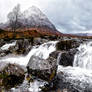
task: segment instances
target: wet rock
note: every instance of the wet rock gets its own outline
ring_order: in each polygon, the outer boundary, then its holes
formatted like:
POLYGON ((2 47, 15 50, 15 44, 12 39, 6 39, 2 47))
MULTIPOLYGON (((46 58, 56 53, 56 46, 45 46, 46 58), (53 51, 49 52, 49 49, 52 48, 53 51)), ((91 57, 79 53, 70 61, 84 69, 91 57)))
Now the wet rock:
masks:
POLYGON ((9 53, 5 51, 0 51, 0 57, 3 57, 7 55, 9 53))
POLYGON ((72 40, 62 40, 58 42, 56 46, 57 50, 68 50, 79 47, 79 46, 81 42, 80 41, 72 40))
POLYGON ((58 56, 61 51, 55 51, 51 53, 49 57, 49 58, 53 58, 53 59, 57 60, 58 56))
POLYGON ((62 52, 62 53, 59 60, 59 64, 65 66, 73 66, 74 57, 77 51, 77 49, 71 49, 70 51, 66 51, 62 52))
POLYGON ((9 89, 13 87, 15 87, 23 82, 25 75, 24 69, 20 66, 19 65, 4 63, 6 62, 1 62, 0 65, 0 84, 1 88, 9 89))
POLYGON ((32 56, 27 66, 28 70, 28 74, 29 73, 32 75, 47 81, 50 81, 55 77, 57 68, 57 63, 56 59, 54 59, 51 57, 46 60, 40 58, 36 56, 32 56))
POLYGON ((36 37, 35 39, 34 37, 33 44, 34 45, 40 45, 44 43, 50 41, 48 40, 40 37, 36 37))
POLYGON ((0 47, 4 45, 6 42, 5 43, 4 39, 0 39, 0 47))
POLYGON ((48 92, 81 92, 78 90, 77 89, 75 86, 68 82, 66 82, 64 76, 62 72, 60 74, 59 72, 55 80, 53 80, 53 85, 52 89, 54 89, 54 91, 49 91, 48 89, 48 92))
MULTIPOLYGON (((0 55, 1 57, 5 56, 9 54, 15 54, 16 55, 20 54, 27 55, 31 49, 32 48, 31 41, 30 39, 18 39, 20 40, 16 40, 16 43, 14 46, 10 46, 8 49, 4 50, 1 50, 0 48, 0 55)), ((8 41, 9 44, 12 43, 12 40, 9 42, 8 41)), ((13 41, 14 43, 15 41, 15 40, 13 41)))
POLYGON ((51 40, 57 40, 58 38, 58 36, 54 35, 53 36, 49 36, 48 39, 51 40))
POLYGON ((38 38, 34 38, 34 45, 38 45, 42 44, 42 40, 39 36, 38 38))
POLYGON ((21 54, 25 54, 23 55, 29 54, 27 53, 31 50, 32 46, 30 40, 26 39, 22 40, 18 40, 16 41, 16 45, 14 47, 10 48, 11 53, 14 52, 12 53, 21 54))
POLYGON ((80 73, 81 70, 76 70, 76 68, 70 67, 72 68, 68 67, 70 68, 66 68, 62 67, 64 68, 60 68, 57 74, 56 80, 58 80, 53 83, 55 85, 53 86, 57 88, 56 89, 60 88, 61 90, 66 88, 67 90, 68 88, 69 92, 92 92, 92 84, 91 79, 92 77, 88 76, 88 72, 86 76, 86 72, 84 75, 81 71, 80 73), (77 71, 78 74, 76 74, 77 71))

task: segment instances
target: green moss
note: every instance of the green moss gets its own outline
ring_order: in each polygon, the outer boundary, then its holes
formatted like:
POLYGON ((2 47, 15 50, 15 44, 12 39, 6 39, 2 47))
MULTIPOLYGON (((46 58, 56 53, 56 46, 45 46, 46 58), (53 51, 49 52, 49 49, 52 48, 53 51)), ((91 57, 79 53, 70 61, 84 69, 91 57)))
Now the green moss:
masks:
POLYGON ((50 76, 50 80, 48 81, 50 81, 55 77, 56 71, 54 69, 52 73, 50 76))
POLYGON ((34 82, 34 80, 32 76, 31 77, 31 73, 29 76, 29 73, 26 77, 26 79, 30 84, 30 82, 34 82))

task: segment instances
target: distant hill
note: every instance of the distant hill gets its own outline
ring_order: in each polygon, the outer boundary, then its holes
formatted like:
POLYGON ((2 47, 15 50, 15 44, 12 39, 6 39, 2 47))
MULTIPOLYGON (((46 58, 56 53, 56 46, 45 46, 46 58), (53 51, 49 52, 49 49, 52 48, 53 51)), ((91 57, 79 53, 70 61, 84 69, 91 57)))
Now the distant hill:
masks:
POLYGON ((83 36, 92 36, 92 33, 77 33, 74 35, 83 36))

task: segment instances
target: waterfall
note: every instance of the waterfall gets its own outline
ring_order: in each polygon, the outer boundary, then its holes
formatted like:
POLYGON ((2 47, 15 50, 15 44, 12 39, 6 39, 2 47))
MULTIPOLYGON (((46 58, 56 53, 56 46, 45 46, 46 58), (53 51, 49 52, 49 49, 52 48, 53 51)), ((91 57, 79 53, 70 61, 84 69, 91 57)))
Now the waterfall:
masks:
POLYGON ((92 70, 92 42, 89 42, 82 44, 79 46, 77 54, 75 56, 73 65, 74 67, 78 67, 86 69, 88 69, 92 70))
POLYGON ((7 56, 5 57, 0 60, 0 62, 4 62, 15 63, 20 65, 27 66, 28 63, 32 55, 33 56, 34 55, 39 57, 43 59, 47 59, 48 58, 50 53, 54 52, 56 49, 56 43, 59 41, 51 41, 46 43, 45 43, 39 46, 34 46, 31 50, 27 56, 14 56, 16 57, 11 56, 13 57, 9 56, 11 57, 7 56))
MULTIPOLYGON (((57 62, 58 67, 57 74, 57 76, 59 72, 59 75, 61 71, 61 77, 60 75, 61 79, 62 77, 62 71, 63 73, 63 78, 65 78, 61 80, 63 80, 72 84, 75 88, 79 90, 79 92, 85 92, 87 91, 83 91, 88 88, 88 89, 92 90, 92 42, 87 42, 83 44, 81 44, 78 48, 77 47, 78 51, 75 56, 73 66, 74 67, 70 66, 65 67, 60 65, 59 66, 59 62, 62 55, 62 53, 61 51, 58 55, 57 62)), ((43 59, 47 59, 52 52, 56 51, 56 43, 59 41, 52 41, 48 42, 38 46, 34 46, 28 54, 29 55, 23 56, 9 56, 11 57, 7 56, 5 57, 0 59, 0 62, 6 62, 19 64, 24 66, 28 66, 27 65, 30 59, 33 55, 36 56, 37 56, 43 59)), ((35 92, 39 92, 39 87, 40 83, 39 81, 35 81, 33 84, 29 84, 31 85, 29 89, 30 91, 35 92)), ((10 46, 14 45, 15 44, 10 45, 12 44, 7 45, 10 46)), ((4 46, 5 48, 7 47, 5 46, 4 46)), ((88 90, 87 92, 89 92, 88 90)), ((91 90, 90 92, 92 92, 91 90)))
MULTIPOLYGON (((61 65, 58 65, 58 68, 57 73, 63 72, 63 78, 62 80, 67 83, 67 82, 71 83, 74 87, 75 88, 79 91, 77 92, 92 92, 92 42, 86 42, 82 44, 77 48, 78 50, 78 51, 75 56, 74 59, 73 66, 74 67, 70 66, 65 67, 61 65)), ((61 79, 62 73, 61 76, 59 75, 61 79)))
POLYGON ((62 55, 62 53, 61 51, 58 55, 57 60, 57 64, 58 66, 62 55))

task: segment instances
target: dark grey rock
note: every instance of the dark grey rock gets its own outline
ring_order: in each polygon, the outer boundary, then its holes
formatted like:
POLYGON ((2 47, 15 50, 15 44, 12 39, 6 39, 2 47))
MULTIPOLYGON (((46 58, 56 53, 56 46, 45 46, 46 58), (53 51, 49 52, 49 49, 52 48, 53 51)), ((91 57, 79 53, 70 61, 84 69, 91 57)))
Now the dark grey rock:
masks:
POLYGON ((6 42, 5 43, 4 39, 0 39, 0 47, 4 45, 6 42))
POLYGON ((62 50, 66 51, 74 48, 80 47, 79 46, 81 43, 80 39, 79 41, 73 40, 62 40, 58 42, 56 46, 57 50, 59 50, 64 51, 62 50))
POLYGON ((59 64, 65 66, 73 66, 74 57, 77 51, 77 49, 72 49, 69 51, 62 52, 62 53, 59 60, 59 64))

